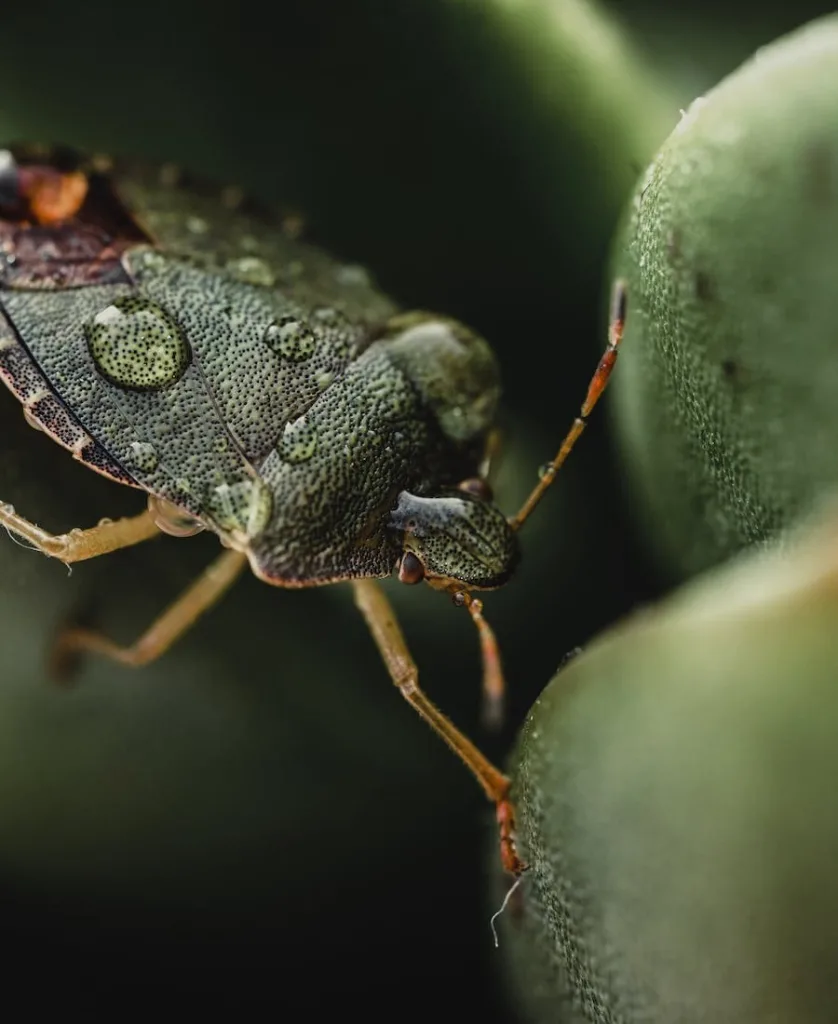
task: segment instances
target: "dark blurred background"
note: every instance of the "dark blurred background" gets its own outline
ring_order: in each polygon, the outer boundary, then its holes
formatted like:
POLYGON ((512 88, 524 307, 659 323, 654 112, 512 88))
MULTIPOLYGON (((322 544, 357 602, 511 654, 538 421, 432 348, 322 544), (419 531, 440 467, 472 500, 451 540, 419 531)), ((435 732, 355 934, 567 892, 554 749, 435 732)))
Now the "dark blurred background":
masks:
MULTIPOLYGON (((298 1013, 359 1012, 367 1018, 512 1021, 488 927, 491 815, 472 781, 394 693, 343 588, 304 594, 277 593, 249 578, 168 657, 136 678, 100 663, 87 665, 72 692, 57 692, 43 676, 43 656, 59 622, 83 608, 112 633, 128 640, 216 553, 212 537, 113 556, 72 572, 5 542, 0 553, 0 884, 9 981, 26 971, 42 977, 41 993, 54 1005, 206 1010, 218 1006, 298 1013)), ((830 8, 816 3, 787 4, 611 2, 591 12, 577 3, 497 0, 299 0, 226 6, 188 0, 118 6, 98 0, 80 6, 43 0, 37 5, 5 5, 1 41, 0 134, 181 163, 304 211, 310 236, 347 259, 365 263, 400 304, 445 311, 475 326, 494 344, 504 371, 506 452, 498 481, 499 500, 512 512, 574 415, 603 342, 608 244, 634 181, 689 101, 764 43, 830 8)), ((602 410, 524 538, 524 564, 516 581, 484 603, 503 646, 511 692, 509 726, 501 738, 481 737, 477 719, 479 668, 475 638, 465 617, 428 591, 393 592, 430 694, 495 757, 503 760, 518 724, 564 654, 661 588, 635 540, 602 410)), ((13 398, 0 393, 0 497, 56 530, 137 509, 138 496, 93 477, 24 424, 13 398)))

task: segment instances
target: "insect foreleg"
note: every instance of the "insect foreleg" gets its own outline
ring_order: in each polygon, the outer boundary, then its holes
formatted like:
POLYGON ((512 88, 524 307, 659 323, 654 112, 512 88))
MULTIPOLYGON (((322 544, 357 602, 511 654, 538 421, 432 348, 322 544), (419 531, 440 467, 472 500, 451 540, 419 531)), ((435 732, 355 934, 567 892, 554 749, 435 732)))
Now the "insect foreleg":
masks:
POLYGON ((159 535, 160 531, 147 510, 136 516, 113 521, 105 520, 98 525, 88 529, 75 529, 66 534, 52 535, 19 515, 11 505, 0 503, 0 525, 27 541, 43 553, 67 563, 85 560, 145 541, 159 535))
POLYGON ((121 646, 97 632, 79 628, 68 629, 59 635, 53 654, 53 667, 57 674, 64 675, 74 655, 83 652, 94 652, 133 667, 145 665, 159 657, 181 636, 221 597, 237 578, 247 563, 247 557, 239 551, 226 551, 207 568, 195 582, 160 615, 137 641, 129 646, 121 646))
POLYGON ((488 799, 495 804, 500 834, 501 859, 506 870, 517 876, 525 869, 517 853, 514 837, 514 811, 509 796, 510 780, 487 760, 468 738, 435 706, 419 687, 417 667, 411 655, 390 603, 377 583, 372 580, 353 580, 356 603, 367 623, 393 681, 407 701, 460 758, 482 787, 488 799))

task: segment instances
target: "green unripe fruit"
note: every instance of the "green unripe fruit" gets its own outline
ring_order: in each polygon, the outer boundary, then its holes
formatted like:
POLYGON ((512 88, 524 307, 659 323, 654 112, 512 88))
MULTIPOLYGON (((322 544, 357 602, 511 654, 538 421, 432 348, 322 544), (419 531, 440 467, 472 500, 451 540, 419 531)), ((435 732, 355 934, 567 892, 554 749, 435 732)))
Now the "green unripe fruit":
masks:
POLYGON ((827 17, 766 48, 691 107, 661 149, 638 188, 616 253, 616 271, 628 279, 630 303, 623 353, 613 389, 623 453, 655 546, 676 575, 691 574, 781 530, 838 480, 838 352, 836 348, 836 282, 838 278, 838 17, 827 17))
POLYGON ((838 759, 838 689, 835 684, 838 644, 838 519, 791 552, 741 556, 606 635, 560 672, 532 709, 522 735, 515 771, 519 839, 530 868, 523 885, 525 911, 518 923, 510 912, 501 920, 500 941, 523 1001, 537 1022, 618 1021, 622 1024, 808 1024, 833 1022, 838 1004, 838 874, 838 808, 834 796, 838 759))

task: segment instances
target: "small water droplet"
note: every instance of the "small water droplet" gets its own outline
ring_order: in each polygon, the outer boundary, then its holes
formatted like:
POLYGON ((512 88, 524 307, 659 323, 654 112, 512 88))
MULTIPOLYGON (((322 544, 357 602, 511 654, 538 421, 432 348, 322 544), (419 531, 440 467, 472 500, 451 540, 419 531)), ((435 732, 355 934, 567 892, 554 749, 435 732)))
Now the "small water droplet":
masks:
POLYGON ((191 356, 190 348, 177 323, 159 306, 146 299, 127 295, 117 299, 94 316, 85 326, 88 348, 97 370, 110 382, 130 390, 158 390, 172 385, 182 377, 188 367, 191 356))
POLYGON ((143 269, 153 271, 159 271, 165 268, 167 262, 165 257, 160 253, 154 250, 148 249, 136 254, 136 258, 143 269))
POLYGON ((187 230, 192 233, 201 235, 207 233, 209 229, 207 221, 200 217, 196 216, 191 216, 187 218, 186 223, 187 230))
POLYGON ((311 357, 316 349, 317 341, 315 334, 305 323, 292 317, 284 317, 268 326, 265 333, 265 340, 269 347, 280 356, 293 362, 301 362, 311 357))
POLYGON ((306 461, 314 455, 317 445, 317 434, 304 415, 286 425, 281 438, 277 446, 277 450, 281 458, 293 464, 298 464, 306 461))
POLYGON ((230 274, 238 280, 248 284, 270 287, 275 283, 275 276, 269 265, 261 258, 254 256, 248 256, 227 261, 226 268, 230 274))
POLYGON ((148 495, 148 509, 159 529, 169 535, 182 538, 192 536, 200 532, 205 528, 203 524, 175 504, 153 494, 148 495))
POLYGON ((232 534, 244 535, 248 540, 263 532, 269 522, 272 510, 272 495, 266 484, 259 478, 241 480, 233 484, 224 483, 213 488, 207 500, 207 510, 215 522, 224 530, 232 534))
POLYGON ((325 324, 335 324, 339 323, 343 320, 337 310, 332 307, 320 307, 313 311, 312 316, 319 321, 325 324))
POLYGON ((538 470, 538 476, 540 480, 544 480, 556 474, 552 464, 553 463, 548 462, 541 465, 538 470))
POLYGON ((316 376, 316 383, 319 390, 324 391, 331 385, 335 378, 335 373, 331 371, 325 371, 316 376))
POLYGON ((358 264, 347 264, 338 268, 335 272, 335 278, 338 284, 347 287, 367 287, 371 286, 371 280, 369 272, 362 266, 358 264))
POLYGON ((130 446, 131 450, 131 460, 134 466, 138 469, 145 472, 152 472, 159 466, 159 457, 157 451, 151 444, 143 442, 131 442, 130 446))
POLYGON ((34 429, 39 431, 43 431, 43 426, 35 417, 31 410, 25 405, 22 406, 24 419, 29 426, 34 429))

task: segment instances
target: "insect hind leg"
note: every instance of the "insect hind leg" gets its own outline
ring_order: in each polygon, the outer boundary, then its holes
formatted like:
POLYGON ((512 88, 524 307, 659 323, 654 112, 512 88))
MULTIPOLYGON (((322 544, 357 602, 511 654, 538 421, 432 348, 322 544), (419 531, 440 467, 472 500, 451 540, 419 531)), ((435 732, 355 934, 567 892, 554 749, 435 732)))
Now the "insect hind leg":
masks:
POLYGON ((155 660, 163 654, 185 633, 193 626, 200 616, 216 603, 236 580, 247 563, 247 557, 240 552, 231 550, 223 553, 157 618, 135 642, 129 645, 120 645, 99 632, 77 627, 66 628, 57 638, 52 654, 51 665, 53 675, 60 679, 68 677, 80 653, 95 653, 131 667, 141 667, 155 660))

